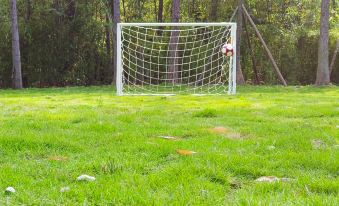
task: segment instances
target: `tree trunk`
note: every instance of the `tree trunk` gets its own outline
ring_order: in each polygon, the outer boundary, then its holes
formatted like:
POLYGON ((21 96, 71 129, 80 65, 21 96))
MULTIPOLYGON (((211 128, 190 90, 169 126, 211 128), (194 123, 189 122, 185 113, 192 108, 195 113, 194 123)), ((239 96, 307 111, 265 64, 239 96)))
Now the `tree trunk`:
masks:
POLYGON ((117 66, 117 29, 117 25, 120 21, 120 0, 112 0, 113 20, 113 36, 112 34, 113 42, 113 79, 113 84, 115 85, 116 80, 117 66))
MULTIPOLYGON (((24 29, 23 33, 22 33, 24 37, 24 41, 21 42, 22 48, 25 48, 26 52, 25 58, 24 62, 26 62, 26 70, 31 73, 31 71, 34 71, 34 69, 35 68, 31 67, 30 68, 31 62, 30 56, 31 58, 30 44, 32 40, 30 25, 30 21, 32 14, 32 9, 31 0, 25 0, 24 4, 25 8, 24 19, 24 29)), ((26 78, 25 80, 23 77, 23 85, 26 84, 28 84, 28 79, 26 78)))
POLYGON ((32 8, 31 1, 29 0, 25 0, 25 24, 27 25, 31 17, 32 13, 32 8))
MULTIPOLYGON (((163 22, 163 0, 159 0, 159 5, 157 17, 157 21, 159 22, 163 22)), ((160 36, 162 35, 162 31, 163 27, 160 26, 157 31, 157 35, 160 36)))
POLYGON ((105 27, 105 38, 106 50, 106 54, 109 56, 111 56, 111 29, 109 23, 110 25, 110 22, 108 14, 106 14, 105 17, 106 26, 105 27))
POLYGON ((243 10, 242 6, 244 2, 243 0, 238 0, 238 4, 237 23, 237 34, 236 41, 237 39, 236 52, 236 61, 237 69, 236 80, 237 84, 241 85, 246 83, 245 82, 244 77, 242 71, 241 64, 240 59, 241 61, 241 37, 242 33, 243 17, 242 12, 243 14, 243 10))
POLYGON ((112 28, 110 24, 110 19, 109 14, 106 14, 105 19, 106 19, 105 34, 105 36, 106 52, 108 59, 109 57, 109 62, 107 70, 104 73, 104 79, 110 81, 110 78, 113 74, 114 67, 113 63, 112 52, 112 41, 111 34, 112 28))
POLYGON ((217 21, 217 17, 218 1, 220 0, 211 0, 211 8, 209 18, 211 22, 215 22, 217 21))
POLYGON ((329 38, 329 10, 330 0, 322 0, 321 9, 320 30, 319 46, 318 51, 318 60, 317 75, 315 84, 318 85, 328 85, 330 82, 329 61, 329 50, 328 46, 329 38))
POLYGON ((141 21, 142 19, 142 13, 143 9, 141 4, 141 0, 137 0, 136 2, 137 16, 136 14, 138 21, 141 21))
POLYGON ((159 22, 163 22, 163 0, 159 0, 159 2, 158 14, 157 21, 159 22))
POLYGON ((335 50, 333 54, 332 60, 330 66, 330 77, 332 72, 333 71, 337 55, 339 51, 339 40, 337 40, 337 42, 335 50))
POLYGON ((12 0, 10 1, 11 5, 11 20, 12 40, 12 55, 13 65, 12 76, 13 88, 17 89, 21 89, 23 87, 22 84, 21 62, 20 53, 19 31, 18 28, 17 13, 16 0, 12 0))
MULTIPOLYGON (((179 33, 178 29, 180 29, 176 26, 174 26, 173 25, 169 43, 169 58, 168 63, 169 61, 168 76, 168 80, 173 84, 177 83, 178 77, 178 60, 177 55, 178 57, 178 51, 179 33)), ((172 0, 172 22, 176 23, 179 22, 180 16, 180 0, 172 0)))
POLYGON ((192 16, 190 17, 194 17, 196 21, 196 4, 195 0, 192 0, 192 3, 191 12, 188 14, 192 16))
POLYGON ((67 3, 67 8, 66 13, 70 21, 73 20, 74 20, 75 16, 76 8, 76 4, 75 0, 68 0, 67 3))
POLYGON ((158 20, 157 14, 158 12, 157 4, 157 0, 154 0, 154 13, 156 23, 158 20))

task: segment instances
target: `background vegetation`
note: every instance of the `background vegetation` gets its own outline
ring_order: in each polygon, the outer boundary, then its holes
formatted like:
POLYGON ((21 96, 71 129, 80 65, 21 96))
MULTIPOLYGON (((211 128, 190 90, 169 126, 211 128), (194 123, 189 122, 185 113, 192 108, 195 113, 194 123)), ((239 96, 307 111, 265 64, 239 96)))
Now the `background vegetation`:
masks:
MULTIPOLYGON (((94 85, 111 84, 113 77, 113 69, 112 14, 112 0, 48 0, 44 1, 30 0, 18 0, 18 13, 22 62, 23 81, 24 87, 36 87, 78 85, 94 85)), ((289 84, 309 84, 314 83, 316 74, 319 30, 320 8, 321 0, 247 0, 246 5, 272 51, 273 55, 276 59, 282 72, 289 84)), ((217 21, 224 22, 229 20, 237 4, 235 0, 187 0, 181 1, 180 22, 206 22, 217 21)), ((12 61, 11 56, 10 8, 8 0, 0 0, 0 88, 11 86, 12 61)), ((158 16, 159 0, 120 0, 121 22, 154 22, 159 20, 158 16)), ((248 25, 248 34, 253 44, 261 81, 267 84, 273 84, 277 83, 276 77, 268 60, 253 30, 248 25)), ((337 0, 331 0, 330 27, 330 56, 332 56, 336 41, 339 37, 339 4, 337 0)), ((245 78, 249 83, 253 77, 251 59, 245 37, 243 37, 241 62, 245 78)), ((171 22, 171 0, 163 0, 163 21, 171 22)), ((339 59, 336 64, 332 77, 332 82, 339 83, 339 59)))

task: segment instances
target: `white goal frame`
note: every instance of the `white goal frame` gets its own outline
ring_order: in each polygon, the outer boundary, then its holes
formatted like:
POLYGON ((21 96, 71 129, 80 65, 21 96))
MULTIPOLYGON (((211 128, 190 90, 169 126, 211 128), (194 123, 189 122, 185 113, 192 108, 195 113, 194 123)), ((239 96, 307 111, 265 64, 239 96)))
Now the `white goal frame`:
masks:
MULTIPOLYGON (((230 59, 229 65, 228 90, 229 95, 236 95, 236 77, 237 65, 236 60, 237 58, 236 53, 237 55, 236 47, 237 43, 236 38, 237 24, 232 22, 221 22, 219 23, 117 23, 117 32, 116 39, 117 43, 116 54, 117 61, 116 70, 116 91, 118 96, 125 95, 132 95, 130 94, 126 94, 122 91, 124 86, 123 81, 124 70, 122 61, 123 55, 122 46, 123 48, 122 41, 122 28, 125 27, 164 27, 168 26, 177 27, 196 27, 203 26, 201 27, 212 26, 228 27, 231 30, 230 35, 231 39, 231 43, 233 47, 233 55, 230 59)), ((145 94, 141 94, 131 94, 134 95, 176 95, 174 94, 148 94, 150 93, 145 94)))

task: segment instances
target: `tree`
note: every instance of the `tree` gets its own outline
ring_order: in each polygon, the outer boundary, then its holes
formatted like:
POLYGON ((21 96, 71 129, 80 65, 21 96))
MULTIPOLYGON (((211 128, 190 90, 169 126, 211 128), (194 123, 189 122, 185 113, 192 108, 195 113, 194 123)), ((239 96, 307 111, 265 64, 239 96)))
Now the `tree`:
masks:
POLYGON ((112 1, 111 6, 112 4, 113 22, 113 36, 112 34, 113 42, 113 79, 113 83, 114 85, 116 80, 117 66, 117 25, 120 21, 120 0, 110 0, 112 1))
POLYGON ((163 0, 159 0, 159 4, 158 8, 159 6, 158 10, 157 21, 159 22, 163 22, 163 0))
POLYGON ((331 75, 331 74, 333 71, 337 55, 339 51, 339 40, 338 38, 336 45, 335 52, 334 50, 333 55, 330 66, 330 77, 331 75))
POLYGON ((29 20, 30 20, 32 13, 32 8, 31 1, 29 0, 25 0, 25 17, 24 15, 25 21, 26 26, 25 24, 26 27, 27 25, 29 20))
POLYGON ((67 3, 67 7, 66 12, 67 16, 69 19, 70 20, 74 20, 76 9, 76 4, 75 0, 68 0, 67 3))
MULTIPOLYGON (((159 6, 156 16, 157 14, 157 21, 159 22, 163 22, 163 0, 159 0, 159 6)), ((157 31, 157 35, 160 36, 162 35, 162 28, 164 28, 160 26, 158 30, 157 31)))
POLYGON ((318 52, 318 60, 317 75, 315 84, 318 85, 328 85, 330 82, 329 61, 329 18, 330 0, 322 0, 321 7, 320 31, 319 43, 318 52))
MULTIPOLYGON (((178 49, 179 33, 178 26, 173 26, 172 29, 173 30, 171 33, 169 45, 169 67, 168 71, 169 73, 168 78, 171 82, 172 83, 177 83, 178 75, 178 59, 176 58, 178 55, 178 49)), ((175 23, 179 22, 180 16, 180 0, 172 0, 172 22, 175 23)))
POLYGON ((244 2, 243 0, 238 0, 238 4, 237 23, 237 34, 236 41, 237 39, 236 51, 236 59, 237 71, 236 80, 237 84, 241 84, 240 85, 245 83, 244 77, 242 71, 241 64, 240 59, 241 61, 241 49, 240 45, 242 32, 243 18, 243 10, 242 6, 244 2))
POLYGON ((211 8, 209 17, 210 21, 214 21, 213 22, 217 21, 217 17, 218 1, 220 0, 211 0, 211 8))
POLYGON ((12 60, 13 64, 12 77, 13 88, 17 89, 21 89, 23 87, 22 84, 21 62, 20 51, 19 31, 18 28, 17 11, 16 0, 11 0, 11 20, 12 40, 12 60))

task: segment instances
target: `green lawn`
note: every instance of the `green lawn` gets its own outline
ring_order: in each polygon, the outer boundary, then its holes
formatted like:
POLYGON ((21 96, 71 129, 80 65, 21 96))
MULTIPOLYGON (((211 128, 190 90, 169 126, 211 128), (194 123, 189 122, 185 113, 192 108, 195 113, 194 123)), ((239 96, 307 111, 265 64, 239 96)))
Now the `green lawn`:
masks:
POLYGON ((115 96, 112 87, 69 88, 13 90, 0 90, 0 205, 163 205, 269 205, 336 205, 339 201, 339 87, 332 86, 328 88, 300 87, 240 87, 237 96, 173 96, 167 97, 153 96, 115 96), (254 181, 261 176, 271 176, 291 178, 288 182, 264 183, 254 181), (86 174, 96 177, 95 182, 79 182, 75 179, 82 174, 86 174), (178 149, 195 151, 197 154, 185 156, 176 153, 178 149), (6 195, 4 191, 9 186, 16 188, 16 194, 6 195), (210 130, 216 127, 225 127, 226 132, 220 133, 210 130), (159 138, 159 136, 169 136, 178 137, 176 141, 159 138), (70 186, 70 191, 61 194, 60 188, 70 186))

